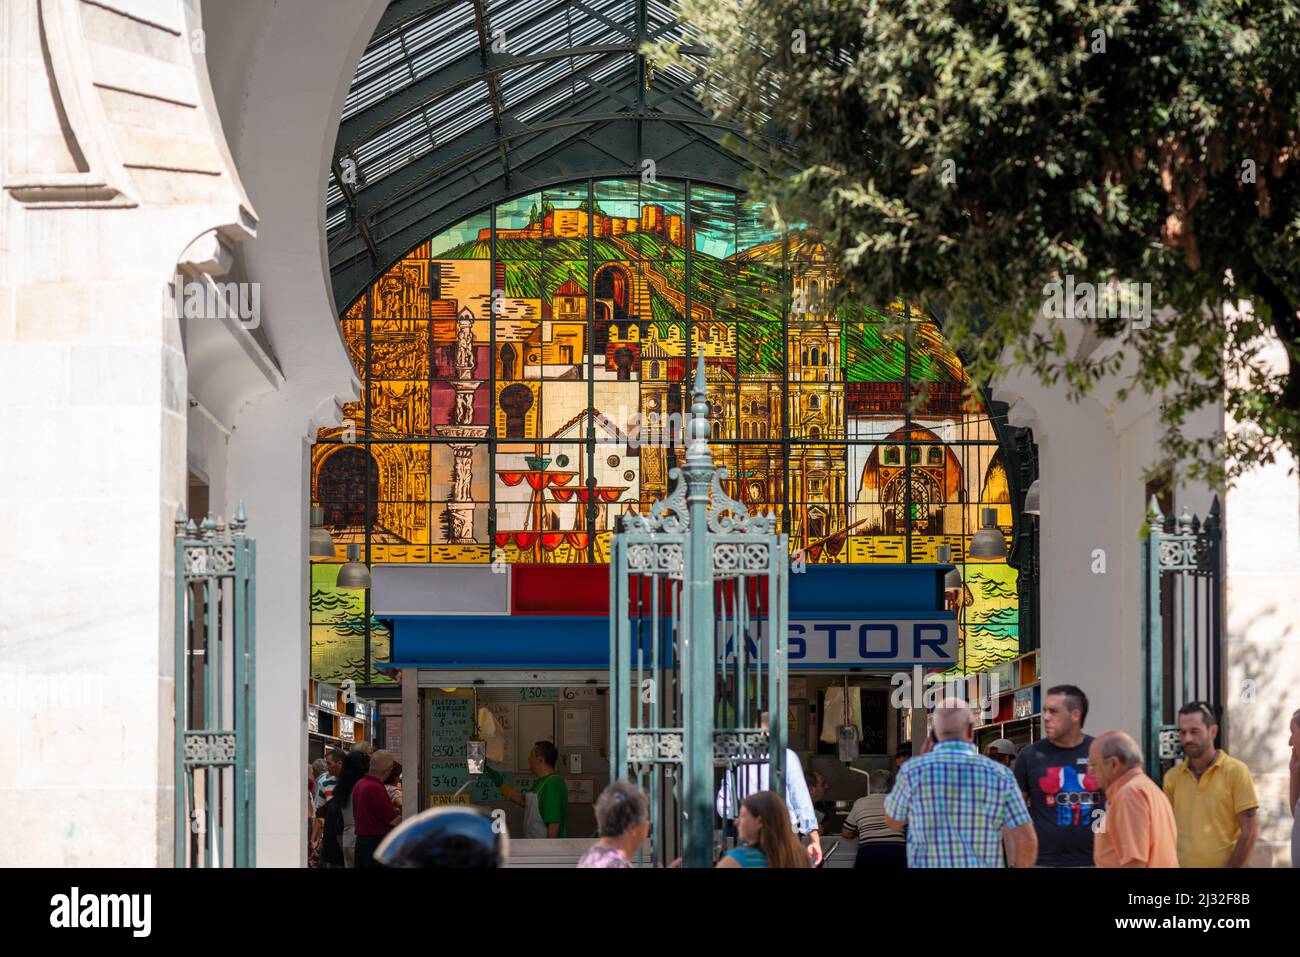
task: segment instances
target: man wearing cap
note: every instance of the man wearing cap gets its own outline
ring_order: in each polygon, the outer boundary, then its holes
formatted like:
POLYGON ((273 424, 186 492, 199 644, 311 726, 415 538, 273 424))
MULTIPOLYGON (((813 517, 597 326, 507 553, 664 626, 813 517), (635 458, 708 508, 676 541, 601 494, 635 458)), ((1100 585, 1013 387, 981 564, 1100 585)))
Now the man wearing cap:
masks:
POLYGON ((395 757, 390 751, 378 750, 371 755, 368 773, 353 788, 351 802, 356 839, 355 858, 357 868, 375 867, 374 853, 384 838, 400 821, 400 813, 390 799, 384 783, 395 765, 395 757))
POLYGON ((1013 766, 1016 754, 1015 746, 1009 739, 999 738, 990 743, 986 751, 986 756, 1008 768, 1013 766))

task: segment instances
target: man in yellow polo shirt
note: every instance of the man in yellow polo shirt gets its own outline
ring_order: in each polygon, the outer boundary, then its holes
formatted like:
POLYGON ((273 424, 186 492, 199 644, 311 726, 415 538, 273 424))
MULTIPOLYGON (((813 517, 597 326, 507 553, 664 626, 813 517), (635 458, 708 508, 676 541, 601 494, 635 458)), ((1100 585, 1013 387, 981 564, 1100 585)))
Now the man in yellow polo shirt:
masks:
POLYGON ((1164 790, 1172 805, 1177 826, 1177 852, 1180 867, 1245 867, 1258 836, 1258 802, 1249 771, 1245 764, 1214 747, 1219 728, 1213 710, 1205 701, 1189 702, 1178 711, 1178 727, 1185 759, 1164 776, 1164 790))

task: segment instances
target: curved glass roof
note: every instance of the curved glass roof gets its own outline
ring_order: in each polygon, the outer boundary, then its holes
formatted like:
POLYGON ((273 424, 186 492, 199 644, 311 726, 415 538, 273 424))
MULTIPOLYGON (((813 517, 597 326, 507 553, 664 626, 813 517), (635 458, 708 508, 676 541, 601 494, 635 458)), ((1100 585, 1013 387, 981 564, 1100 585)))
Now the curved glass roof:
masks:
POLYGON ((722 141, 730 132, 743 142, 737 129, 710 116, 694 98, 695 77, 679 66, 652 69, 639 51, 644 42, 677 42, 688 62, 707 54, 675 16, 671 2, 639 0, 394 0, 385 12, 359 64, 344 106, 327 191, 327 236, 336 301, 342 309, 356 299, 367 283, 420 241, 493 202, 540 187, 584 177, 642 175, 644 160, 654 160, 656 174, 734 185, 748 164, 722 141))

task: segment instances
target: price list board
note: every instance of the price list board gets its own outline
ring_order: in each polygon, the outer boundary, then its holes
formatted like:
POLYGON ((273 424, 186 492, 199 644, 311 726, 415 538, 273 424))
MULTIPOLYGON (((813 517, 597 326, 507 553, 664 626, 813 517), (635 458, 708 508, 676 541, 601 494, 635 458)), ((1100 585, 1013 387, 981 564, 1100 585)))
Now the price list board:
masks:
MULTIPOLYGON (((434 763, 430 769, 430 803, 434 805, 444 803, 471 778, 464 761, 457 763, 450 762, 434 763)), ((475 776, 470 785, 461 792, 461 797, 468 795, 469 802, 476 804, 505 801, 505 797, 497 786, 485 775, 475 776)), ((504 783, 511 784, 522 790, 528 790, 535 782, 535 777, 528 774, 515 775, 508 772, 503 772, 504 783)))
POLYGON ((430 702, 430 757, 433 763, 455 761, 464 764, 466 743, 472 736, 474 729, 473 699, 469 697, 433 697, 430 702))
MULTIPOLYGON (((486 775, 479 775, 455 798, 450 797, 471 779, 466 762, 466 743, 475 733, 474 699, 469 696, 433 696, 429 702, 429 775, 427 779, 430 806, 454 802, 484 803, 505 801, 499 788, 486 775)), ((495 769, 503 773, 504 782, 522 789, 530 788, 536 779, 530 774, 512 774, 507 769, 511 763, 492 762, 495 769)), ((502 709, 497 720, 505 724, 507 711, 502 709)))

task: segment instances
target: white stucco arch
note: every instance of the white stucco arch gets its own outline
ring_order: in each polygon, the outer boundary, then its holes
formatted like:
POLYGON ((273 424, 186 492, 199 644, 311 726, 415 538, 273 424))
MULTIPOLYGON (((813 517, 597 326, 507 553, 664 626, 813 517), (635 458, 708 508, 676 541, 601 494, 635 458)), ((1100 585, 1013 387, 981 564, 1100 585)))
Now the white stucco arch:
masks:
POLYGON ((308 448, 319 428, 339 424, 339 403, 355 398, 359 388, 339 331, 326 251, 323 196, 343 103, 361 54, 387 4, 384 0, 280 0, 272 5, 256 0, 206 0, 208 54, 214 90, 231 153, 265 226, 255 241, 242 244, 236 252, 237 268, 247 280, 261 283, 266 341, 284 380, 278 388, 246 392, 232 417, 226 446, 227 514, 242 498, 258 541, 258 864, 265 866, 305 865, 306 827, 301 798, 306 760, 305 688, 309 665, 307 606, 308 448))

